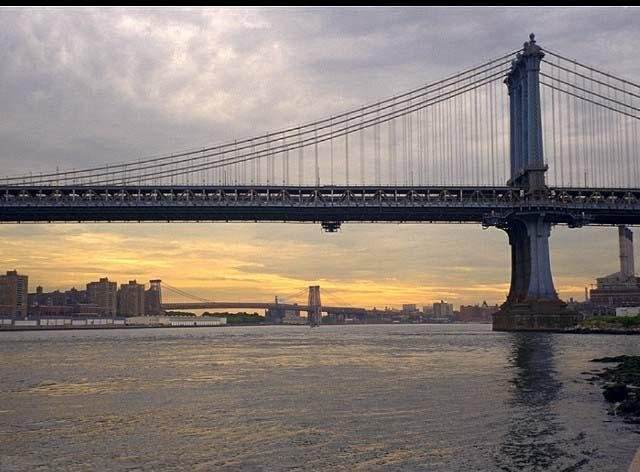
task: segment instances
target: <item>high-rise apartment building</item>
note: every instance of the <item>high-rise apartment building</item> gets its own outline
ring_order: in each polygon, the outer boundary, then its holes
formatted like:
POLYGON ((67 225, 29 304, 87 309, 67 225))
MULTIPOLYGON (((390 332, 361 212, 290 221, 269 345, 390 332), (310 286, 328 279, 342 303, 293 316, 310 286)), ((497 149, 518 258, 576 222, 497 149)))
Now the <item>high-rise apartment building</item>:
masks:
POLYGON ((403 304, 402 307, 402 312, 406 314, 412 314, 417 312, 418 310, 417 305, 415 304, 403 304))
POLYGON ((109 282, 108 278, 100 278, 98 282, 92 282, 87 284, 87 298, 89 302, 97 305, 99 314, 106 316, 115 316, 117 307, 117 282, 109 282))
POLYGON ((126 284, 121 284, 120 288, 118 291, 118 313, 122 315, 136 316, 145 315, 145 285, 137 283, 135 279, 126 284))
POLYGON ((433 313, 434 317, 438 318, 453 317, 453 304, 447 303, 441 300, 440 302, 433 303, 433 313))
POLYGON ((15 271, 7 271, 6 275, 0 276, 0 315, 19 317, 26 317, 28 313, 28 276, 20 275, 15 271))

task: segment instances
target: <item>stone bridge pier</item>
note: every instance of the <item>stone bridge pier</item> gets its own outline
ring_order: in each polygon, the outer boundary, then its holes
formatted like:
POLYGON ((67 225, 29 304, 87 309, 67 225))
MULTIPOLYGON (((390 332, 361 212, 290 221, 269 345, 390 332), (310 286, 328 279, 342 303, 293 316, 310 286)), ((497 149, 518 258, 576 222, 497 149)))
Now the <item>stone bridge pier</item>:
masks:
POLYGON ((543 330, 558 330, 573 326, 582 316, 568 310, 566 304, 558 296, 554 287, 550 264, 549 241, 552 224, 546 221, 543 214, 516 215, 499 227, 507 232, 511 249, 511 258, 512 270, 510 291, 500 311, 493 316, 493 330, 500 331, 543 330))

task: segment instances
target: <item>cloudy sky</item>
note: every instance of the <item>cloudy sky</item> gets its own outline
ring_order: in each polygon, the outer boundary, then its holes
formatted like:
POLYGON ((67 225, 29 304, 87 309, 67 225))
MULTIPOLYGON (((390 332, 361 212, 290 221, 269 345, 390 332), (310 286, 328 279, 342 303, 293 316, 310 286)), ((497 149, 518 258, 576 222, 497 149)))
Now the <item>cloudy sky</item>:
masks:
MULTIPOLYGON (((84 9, 0 8, 0 104, 0 176, 123 161, 231 140, 318 119, 417 87, 520 47, 532 30, 542 46, 637 81, 640 77, 637 46, 640 42, 640 9, 634 8, 370 8, 84 9)), ((0 270, 15 269, 30 276, 30 286, 42 285, 48 290, 78 287, 105 274, 118 282, 156 278, 200 296, 218 300, 269 299, 318 283, 327 289, 326 300, 368 307, 447 300, 454 303, 503 302, 511 275, 507 235, 496 229, 483 230, 479 225, 346 225, 336 234, 324 234, 316 224, 173 224, 2 225, 0 229, 0 270)), ((567 229, 555 227, 551 240, 552 266, 557 289, 563 298, 583 298, 584 286, 593 283, 595 277, 618 270, 616 228, 567 229)))

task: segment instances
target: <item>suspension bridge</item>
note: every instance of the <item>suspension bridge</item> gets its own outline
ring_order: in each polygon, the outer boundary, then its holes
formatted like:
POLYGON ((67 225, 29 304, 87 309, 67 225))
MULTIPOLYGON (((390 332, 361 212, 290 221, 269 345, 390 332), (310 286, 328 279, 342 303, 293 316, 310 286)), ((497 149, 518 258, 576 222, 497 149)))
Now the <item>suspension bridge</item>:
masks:
POLYGON ((287 311, 298 313, 302 311, 307 313, 308 324, 319 325, 322 320, 322 313, 343 315, 365 317, 367 310, 363 308, 354 307, 342 301, 331 291, 325 289, 325 296, 328 291, 330 299, 337 301, 343 305, 321 304, 320 286, 311 286, 280 298, 280 301, 276 295, 274 302, 253 301, 231 302, 209 300, 164 283, 162 287, 169 290, 174 295, 191 300, 187 302, 161 302, 162 311, 173 310, 225 309, 254 309, 270 311, 278 318, 282 318, 287 311), (307 303, 297 303, 292 301, 306 294, 307 303))
POLYGON ((550 270, 548 238, 553 224, 574 226, 640 224, 638 141, 640 84, 539 46, 532 33, 522 47, 440 80, 371 104, 300 125, 218 145, 108 165, 0 178, 0 222, 261 221, 320 223, 326 231, 337 231, 343 222, 473 222, 506 230, 512 253, 511 289, 500 314, 494 317, 494 329, 556 329, 576 322, 556 293, 550 270))

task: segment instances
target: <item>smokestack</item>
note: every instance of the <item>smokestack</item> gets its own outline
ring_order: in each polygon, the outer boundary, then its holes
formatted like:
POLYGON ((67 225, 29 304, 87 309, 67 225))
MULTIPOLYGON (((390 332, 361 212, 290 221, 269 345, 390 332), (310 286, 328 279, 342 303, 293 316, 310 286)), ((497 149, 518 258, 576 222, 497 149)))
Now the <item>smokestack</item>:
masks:
POLYGON ((618 226, 619 237, 620 259, 620 273, 626 277, 632 277, 635 275, 633 245, 633 233, 629 228, 623 225, 618 226))

